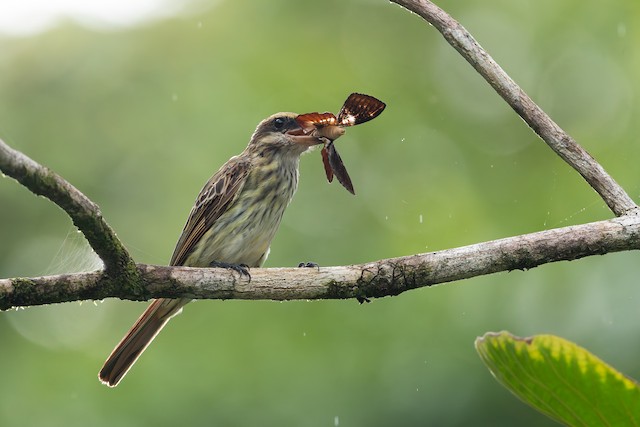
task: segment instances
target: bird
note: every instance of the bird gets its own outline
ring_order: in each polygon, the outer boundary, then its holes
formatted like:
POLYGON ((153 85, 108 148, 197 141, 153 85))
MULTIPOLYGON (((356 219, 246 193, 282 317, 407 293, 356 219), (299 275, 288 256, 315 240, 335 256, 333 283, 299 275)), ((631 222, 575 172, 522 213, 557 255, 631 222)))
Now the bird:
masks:
MULTIPOLYGON (((301 155, 313 146, 324 143, 320 139, 306 134, 296 121, 297 113, 284 112, 272 115, 259 123, 248 144, 242 153, 229 159, 206 183, 198 195, 177 243, 170 261, 170 266, 211 267, 230 268, 248 274, 247 268, 260 267, 267 258, 272 240, 276 233, 285 210, 297 189, 299 173, 299 160, 301 155)), ((157 335, 172 317, 180 313, 191 298, 161 298, 153 300, 108 357, 98 375, 100 381, 110 387, 115 387, 122 379, 157 335)))

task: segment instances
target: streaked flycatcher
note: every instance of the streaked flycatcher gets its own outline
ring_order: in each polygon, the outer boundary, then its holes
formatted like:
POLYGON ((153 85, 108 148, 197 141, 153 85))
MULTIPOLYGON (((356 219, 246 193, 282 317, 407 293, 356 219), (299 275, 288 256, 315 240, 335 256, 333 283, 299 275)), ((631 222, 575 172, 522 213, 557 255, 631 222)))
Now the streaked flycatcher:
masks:
MULTIPOLYGON (((295 120, 297 113, 278 113, 262 121, 255 130, 248 145, 242 153, 229 159, 207 182, 197 198, 171 258, 170 265, 175 266, 208 267, 222 266, 239 268, 237 266, 260 267, 267 258, 271 242, 279 226, 282 217, 297 188, 300 155, 313 145, 322 143, 321 139, 305 134, 295 120)), ((190 302, 190 298, 172 299, 162 298, 153 301, 109 356, 99 374, 99 380, 111 387, 116 386, 171 317, 179 313, 184 305, 190 302)))

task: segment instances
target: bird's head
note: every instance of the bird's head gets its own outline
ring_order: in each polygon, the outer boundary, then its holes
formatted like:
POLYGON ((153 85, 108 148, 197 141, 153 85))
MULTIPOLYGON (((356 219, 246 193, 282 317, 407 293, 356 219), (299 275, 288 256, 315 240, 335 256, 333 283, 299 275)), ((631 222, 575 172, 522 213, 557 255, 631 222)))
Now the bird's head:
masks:
POLYGON ((277 152, 281 154, 290 154, 296 156, 300 155, 312 146, 324 143, 320 139, 305 134, 300 126, 295 119, 298 115, 296 113, 285 112, 275 114, 260 122, 252 136, 248 148, 254 150, 265 153, 272 152, 277 152))

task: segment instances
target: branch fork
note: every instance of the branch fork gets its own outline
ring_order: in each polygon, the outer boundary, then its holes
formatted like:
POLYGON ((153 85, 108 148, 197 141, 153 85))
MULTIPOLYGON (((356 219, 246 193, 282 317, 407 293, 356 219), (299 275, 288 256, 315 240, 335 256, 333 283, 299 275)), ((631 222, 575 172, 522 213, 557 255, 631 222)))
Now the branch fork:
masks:
POLYGON ((111 297, 136 300, 164 297, 173 298, 182 297, 208 299, 335 299, 391 296, 412 289, 504 271, 525 270, 547 263, 575 259, 614 252, 640 249, 640 209, 623 189, 588 152, 554 122, 504 71, 477 42, 466 29, 444 11, 428 0, 391 0, 399 5, 417 14, 437 29, 451 46, 457 50, 551 149, 580 174, 604 201, 617 218, 608 220, 544 231, 435 252, 370 262, 365 264, 314 269, 287 268, 251 269, 251 280, 224 269, 207 269, 136 264, 103 217, 97 205, 57 174, 0 141, 0 171, 15 179, 35 194, 45 196, 66 212, 104 263, 104 269, 99 271, 28 278, 0 279, 0 311, 14 307, 82 300, 98 300, 111 297))

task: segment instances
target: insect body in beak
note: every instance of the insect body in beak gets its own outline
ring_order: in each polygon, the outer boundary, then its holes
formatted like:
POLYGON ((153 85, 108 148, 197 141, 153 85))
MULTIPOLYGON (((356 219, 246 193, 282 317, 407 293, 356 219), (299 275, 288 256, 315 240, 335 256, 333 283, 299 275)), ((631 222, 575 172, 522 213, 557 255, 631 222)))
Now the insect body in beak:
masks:
POLYGON ((350 193, 355 194, 351 180, 343 163, 334 145, 334 141, 345 133, 345 127, 354 126, 371 120, 379 115, 385 109, 386 104, 372 96, 356 93, 352 93, 345 101, 337 117, 332 113, 328 112, 322 113, 317 112, 302 114, 295 118, 305 133, 325 141, 321 153, 326 175, 329 182, 332 182, 334 174, 338 180, 350 193))

